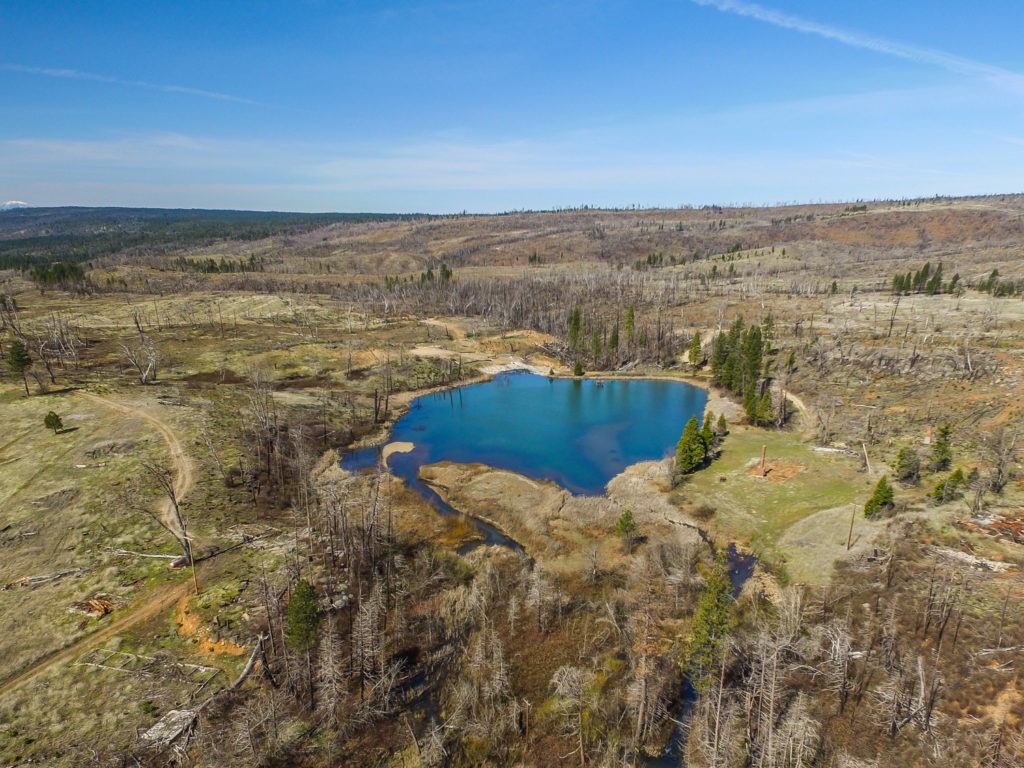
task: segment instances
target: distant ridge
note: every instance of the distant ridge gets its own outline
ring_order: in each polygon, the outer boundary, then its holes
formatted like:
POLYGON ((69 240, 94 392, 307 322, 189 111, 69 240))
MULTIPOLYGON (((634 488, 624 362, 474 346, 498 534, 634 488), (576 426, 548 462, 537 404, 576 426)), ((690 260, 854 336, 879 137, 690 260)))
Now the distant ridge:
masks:
POLYGON ((22 201, 14 200, 9 200, 0 205, 0 210, 10 210, 21 209, 30 207, 28 204, 22 201))

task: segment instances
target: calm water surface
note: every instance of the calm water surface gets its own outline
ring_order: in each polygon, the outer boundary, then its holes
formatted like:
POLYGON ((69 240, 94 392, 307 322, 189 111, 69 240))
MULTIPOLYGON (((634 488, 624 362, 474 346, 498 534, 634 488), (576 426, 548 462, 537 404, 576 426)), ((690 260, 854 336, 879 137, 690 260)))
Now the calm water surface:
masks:
MULTIPOLYGON (((391 440, 412 442, 417 448, 410 454, 393 454, 388 461, 392 471, 410 481, 422 465, 443 461, 463 463, 478 462, 535 478, 553 481, 577 495, 601 495, 610 479, 635 462, 661 459, 673 453, 686 421, 694 415, 700 420, 706 403, 706 391, 681 382, 654 380, 623 380, 609 381, 554 379, 525 373, 502 373, 490 381, 417 398, 392 430, 391 440)), ((376 463, 377 448, 352 453, 342 460, 342 466, 353 470, 376 463)))

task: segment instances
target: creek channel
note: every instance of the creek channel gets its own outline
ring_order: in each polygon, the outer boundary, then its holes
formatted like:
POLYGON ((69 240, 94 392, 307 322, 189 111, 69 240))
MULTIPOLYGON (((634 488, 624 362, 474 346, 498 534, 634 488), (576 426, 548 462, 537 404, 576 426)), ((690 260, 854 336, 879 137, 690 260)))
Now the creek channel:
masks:
MULTIPOLYGON (((701 420, 708 397, 703 389, 681 382, 656 379, 560 379, 518 371, 499 374, 487 381, 417 397, 393 426, 389 439, 409 449, 390 453, 385 466, 443 515, 459 515, 419 475, 420 467, 437 462, 480 463, 536 479, 553 481, 576 495, 603 495, 607 482, 633 464, 672 456, 685 423, 692 417, 701 420)), ((683 742, 697 694, 692 685, 685 679, 675 720, 677 725, 662 755, 647 762, 648 766, 679 766, 683 764, 683 742)), ((354 473, 384 464, 382 446, 372 446, 350 452, 341 458, 341 467, 354 473)), ((470 515, 482 538, 460 549, 461 555, 480 544, 504 546, 521 552, 523 548, 493 525, 470 515)), ((734 597, 752 573, 756 560, 729 545, 727 555, 734 597)), ((696 529, 714 554, 715 546, 704 530, 696 529)))

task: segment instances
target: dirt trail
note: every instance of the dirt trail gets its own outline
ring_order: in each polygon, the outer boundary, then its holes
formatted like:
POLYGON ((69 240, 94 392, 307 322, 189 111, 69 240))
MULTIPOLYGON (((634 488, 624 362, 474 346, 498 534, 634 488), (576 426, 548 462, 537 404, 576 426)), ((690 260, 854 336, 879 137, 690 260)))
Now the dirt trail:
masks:
POLYGON ((39 659, 29 668, 0 684, 0 697, 10 693, 37 675, 54 666, 75 658, 133 625, 154 617, 173 606, 176 601, 189 594, 193 587, 191 580, 177 584, 164 586, 148 596, 143 603, 130 613, 120 617, 93 633, 63 648, 53 651, 39 659))
POLYGON ((786 389, 785 394, 786 398, 795 406, 800 413, 803 423, 803 429, 806 434, 811 434, 814 430, 814 426, 811 421, 809 408, 800 397, 791 392, 786 389))
MULTIPOLYGON (((194 584, 189 580, 178 584, 167 585, 146 596, 143 602, 129 613, 120 617, 93 633, 63 648, 51 652, 36 661, 33 665, 0 684, 0 696, 9 693, 44 671, 78 656, 128 628, 156 616, 168 609, 192 590, 194 584)), ((191 462, 177 436, 168 424, 150 412, 87 392, 77 392, 80 396, 131 417, 142 419, 153 425, 166 443, 175 478, 174 491, 179 502, 195 486, 191 462)), ((176 525, 173 516, 171 503, 169 499, 163 506, 163 518, 172 526, 176 525)))
MULTIPOLYGON (((77 392, 81 396, 129 416, 147 421, 157 430, 167 445, 169 457, 174 475, 174 494, 179 501, 194 487, 194 479, 191 461, 171 427, 157 416, 146 410, 134 407, 88 392, 77 392)), ((177 526, 171 502, 167 500, 162 507, 164 522, 173 529, 177 526)))

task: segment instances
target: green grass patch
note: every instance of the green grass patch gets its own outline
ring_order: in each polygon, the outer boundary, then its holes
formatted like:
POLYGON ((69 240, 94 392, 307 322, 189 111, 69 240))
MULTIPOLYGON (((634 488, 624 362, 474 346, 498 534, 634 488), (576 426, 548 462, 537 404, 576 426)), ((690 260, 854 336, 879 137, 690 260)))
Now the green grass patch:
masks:
MULTIPOLYGON (((688 477, 676 492, 683 505, 693 510, 709 507, 714 510, 703 524, 719 539, 745 542, 766 561, 786 563, 792 549, 785 540, 785 533, 812 515, 862 502, 870 490, 871 481, 860 469, 856 460, 844 454, 818 451, 792 433, 735 427, 725 439, 721 456, 709 467, 688 477), (762 477, 759 471, 762 447, 766 449, 767 476, 762 477)), ((834 544, 830 539, 821 543, 834 544)))

